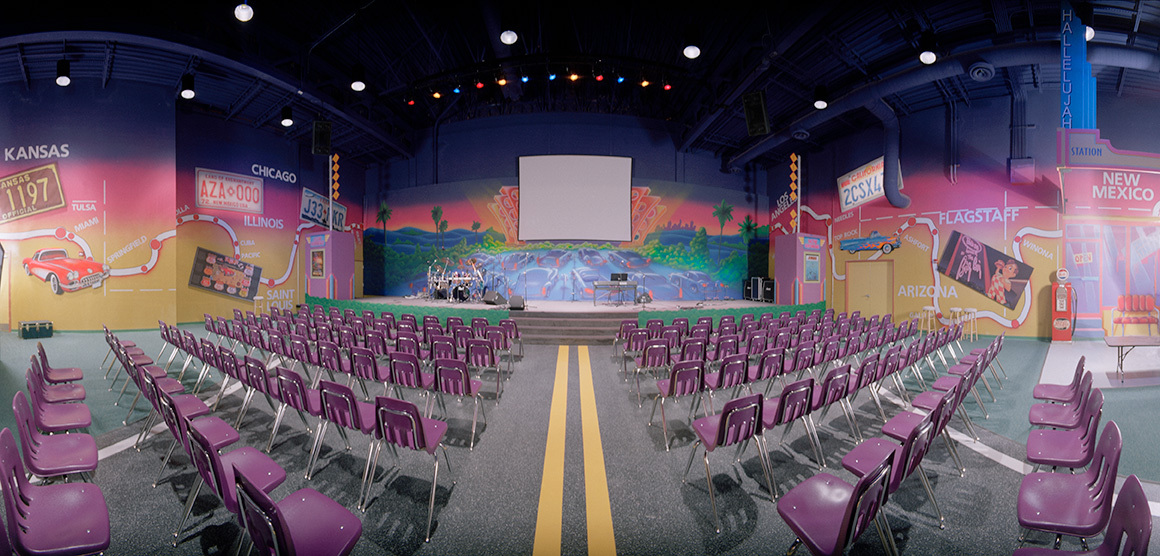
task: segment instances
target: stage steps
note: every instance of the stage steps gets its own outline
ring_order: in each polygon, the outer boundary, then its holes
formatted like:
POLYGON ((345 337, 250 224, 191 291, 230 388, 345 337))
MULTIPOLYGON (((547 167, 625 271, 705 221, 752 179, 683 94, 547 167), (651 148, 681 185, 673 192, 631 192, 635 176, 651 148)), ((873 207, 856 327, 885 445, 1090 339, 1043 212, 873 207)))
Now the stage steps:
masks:
POLYGON ((510 317, 516 322, 524 342, 529 344, 574 345, 610 345, 618 330, 621 321, 628 319, 637 320, 637 312, 566 312, 520 311, 510 311, 510 317))

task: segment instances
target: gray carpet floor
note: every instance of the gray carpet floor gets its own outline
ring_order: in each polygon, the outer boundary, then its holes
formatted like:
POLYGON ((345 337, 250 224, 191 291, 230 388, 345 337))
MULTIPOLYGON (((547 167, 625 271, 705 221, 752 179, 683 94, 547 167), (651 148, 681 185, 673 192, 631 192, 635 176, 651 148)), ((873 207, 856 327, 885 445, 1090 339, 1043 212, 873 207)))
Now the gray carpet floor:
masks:
MULTIPOLYGON (((358 512, 365 529, 354 554, 531 554, 533 550, 558 347, 527 345, 496 406, 494 382, 483 384, 488 424, 480 424, 474 450, 470 450, 471 404, 448 402, 446 413, 451 469, 440 465, 432 541, 423 540, 432 475, 431 457, 415 452, 383 453, 366 513, 358 512)), ((661 427, 648 425, 650 400, 640 409, 631 383, 624 381, 610 346, 591 346, 592 374, 616 548, 620 554, 782 554, 795 540, 765 489, 756 447, 751 444, 735 463, 732 448, 709 455, 723 531, 716 532, 699 451, 686 483, 681 480, 695 437, 686 420, 687 404, 668 413, 673 449, 665 451, 661 427)), ((923 461, 948 525, 940 531, 935 512, 916 476, 905 481, 885 509, 900 550, 906 554, 1009 554, 1017 545, 1016 496, 1025 470, 1023 455, 1031 388, 1038 379, 1047 343, 1014 338, 1000 356, 1009 376, 995 403, 983 392, 990 418, 985 420, 972 400, 965 404, 981 431, 981 443, 964 439, 959 448, 967 473, 960 477, 940 440, 923 461)), ((152 488, 172 436, 160 428, 137 449, 118 449, 139 430, 146 414, 141 403, 122 427, 133 386, 118 407, 113 405, 123 380, 118 379, 112 392, 99 364, 106 350, 101 334, 67 333, 43 341, 54 366, 82 366, 98 444, 106 449, 95 480, 105 494, 112 520, 113 542, 107 554, 219 554, 231 549, 240 534, 236 519, 204 488, 196 501, 191 517, 177 539, 172 535, 197 475, 187 456, 176 455, 152 488)), ((349 452, 332 428, 312 480, 303 479, 311 441, 298 418, 288 414, 270 456, 287 470, 287 481, 273 492, 275 499, 308 485, 354 511, 369 439, 352 432, 349 452)), ((571 347, 569 363, 560 555, 589 554, 580 389, 576 347, 571 347)), ((819 471, 802 426, 796 426, 781 445, 781 431, 766 432, 775 483, 781 494, 819 471)), ((0 385, 7 399, 24 386, 23 373, 36 342, 0 335, 0 385)), ((837 463, 855 444, 840 411, 833 410, 818 426, 831 473, 851 482, 854 478, 837 463)), ((240 428, 242 445, 265 448, 273 418, 271 408, 257 399, 240 428)), ((1115 411, 1126 438, 1154 438, 1159 434, 1152 422, 1134 420, 1131 411, 1115 411)), ((856 420, 866 436, 876 435, 881 422, 868 396, 857 398, 856 420)), ((162 346, 157 331, 121 332, 154 356, 162 346)), ((1139 464, 1126 452, 1119 473, 1155 477, 1156 462, 1139 464)), ((877 554, 883 551, 872 529, 858 539, 850 554, 877 554)), ((242 399, 240 390, 227 395, 216 413, 232 423, 242 399)), ((1139 461, 1152 460, 1153 448, 1136 447, 1139 461)), ((1160 488, 1146 480, 1150 500, 1160 500, 1160 488)), ((885 404, 889 414, 904 410, 899 400, 885 404)), ((1031 544, 1050 543, 1048 535, 1031 534, 1031 544)), ((11 412, 2 411, 0 425, 13 427, 11 412)), ((652 381, 642 381, 646 393, 656 391, 652 381)), ((1065 539, 1064 548, 1078 548, 1077 542, 1065 539)), ((422 403, 416 392, 404 397, 422 403)))

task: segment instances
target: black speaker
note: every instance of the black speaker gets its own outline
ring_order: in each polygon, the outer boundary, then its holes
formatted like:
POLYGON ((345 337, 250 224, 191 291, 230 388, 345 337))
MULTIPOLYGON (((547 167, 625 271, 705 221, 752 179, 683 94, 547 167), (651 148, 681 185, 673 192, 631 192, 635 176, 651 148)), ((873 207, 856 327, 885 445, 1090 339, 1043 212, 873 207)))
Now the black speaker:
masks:
POLYGON ((643 304, 652 302, 652 298, 648 292, 643 292, 637 297, 636 302, 637 303, 643 304))
POLYGON ((763 282, 762 300, 768 302, 776 302, 776 282, 772 279, 768 279, 763 282))
POLYGON ((317 155, 329 155, 331 151, 331 138, 332 124, 328 121, 313 121, 312 144, 312 154, 317 155))
POLYGON ((483 299, 484 303, 490 305, 503 305, 507 303, 507 300, 501 295, 494 291, 489 291, 484 294, 483 299))
POLYGON ((746 120, 748 135, 752 137, 766 135, 770 132, 768 120, 766 112, 766 107, 764 91, 757 91, 744 94, 742 99, 744 112, 746 120))
POLYGON ((525 310, 525 302, 523 297, 519 295, 513 295, 508 302, 510 310, 525 310))

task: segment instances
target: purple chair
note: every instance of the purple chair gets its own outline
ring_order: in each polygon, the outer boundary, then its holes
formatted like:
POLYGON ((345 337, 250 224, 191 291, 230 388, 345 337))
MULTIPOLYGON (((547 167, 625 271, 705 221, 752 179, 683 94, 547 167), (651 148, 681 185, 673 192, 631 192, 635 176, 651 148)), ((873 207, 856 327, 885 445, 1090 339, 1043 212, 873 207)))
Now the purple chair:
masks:
POLYGON ((1080 384, 1085 368, 1085 356, 1081 356, 1078 361, 1076 367, 1073 377, 1070 383, 1066 384, 1038 384, 1033 388, 1032 397, 1036 399, 1051 402, 1065 402, 1072 399, 1080 384))
POLYGON ((423 451, 432 456, 434 469, 429 499, 428 518, 425 539, 429 543, 438 475, 438 458, 436 448, 441 449, 449 472, 450 464, 446 450, 441 441, 447 430, 447 423, 421 416, 416 406, 412 403, 387 397, 377 397, 375 403, 374 436, 363 477, 362 493, 358 507, 365 512, 370 489, 374 480, 374 473, 383 444, 419 451, 423 451))
POLYGON ((667 375, 672 363, 671 355, 668 342, 660 337, 646 341, 641 354, 637 359, 634 371, 634 377, 638 398, 638 408, 643 406, 639 375, 644 372, 654 375, 667 375))
POLYGON ((1075 469, 1087 466, 1093 457, 1097 432, 1102 414, 1104 400, 1102 392, 1098 389, 1093 389, 1086 402, 1081 419, 1081 426, 1074 429, 1031 429, 1026 445, 1027 460, 1037 466, 1065 467, 1075 469))
POLYGON ((217 358, 218 367, 223 376, 222 383, 213 406, 215 412, 223 398, 230 380, 233 379, 244 385, 247 377, 244 374, 246 370, 243 364, 232 350, 226 346, 219 346, 219 352, 217 358))
MULTIPOLYGON (((446 412, 446 405, 444 401, 444 394, 459 397, 468 397, 474 399, 474 406, 469 451, 473 450, 476 434, 477 417, 482 407, 480 393, 482 382, 470 378, 466 362, 456 359, 436 359, 434 363, 435 385, 434 393, 440 394, 437 399, 444 412, 446 412)), ((484 424, 488 423, 485 409, 483 413, 484 424)), ((427 416, 430 417, 432 406, 427 409, 427 416)))
POLYGON ((872 521, 887 554, 896 554, 897 550, 888 523, 880 510, 887 500, 890 475, 894 456, 893 451, 852 485, 831 474, 819 473, 798 484, 783 496, 777 505, 778 513, 797 537, 787 553, 791 553, 803 542, 814 555, 839 555, 857 539, 872 521))
POLYGON ((239 428, 253 400, 254 395, 260 393, 265 399, 272 411, 277 411, 271 396, 278 388, 276 375, 271 374, 263 361, 247 355, 243 359, 243 368, 239 368, 239 372, 243 372, 243 383, 246 387, 246 393, 244 397, 233 426, 239 428))
POLYGON ((849 365, 842 365, 829 370, 820 384, 815 383, 812 400, 810 404, 810 414, 822 411, 818 420, 824 420, 829 410, 834 404, 838 404, 842 411, 853 436, 859 443, 864 439, 857 426, 852 407, 848 399, 849 383, 851 372, 849 365))
POLYGON ((493 346, 489 340, 480 338, 473 338, 468 340, 467 345, 467 361, 469 368, 474 370, 482 377, 484 371, 493 370, 496 374, 496 404, 498 405, 502 392, 502 373, 493 346))
POLYGON ((320 556, 342 556, 351 552, 361 536, 362 524, 357 516, 330 498, 310 488, 300 489, 275 502, 240 469, 235 469, 234 473, 236 498, 239 506, 239 518, 251 541, 261 554, 306 554, 320 556))
POLYGON ((32 378, 38 382, 38 386, 46 403, 53 404, 75 402, 83 402, 87 394, 84 386, 78 383, 67 383, 51 384, 45 380, 41 366, 36 357, 32 357, 30 368, 32 372, 32 378))
POLYGON ((38 429, 49 434, 88 428, 92 422, 91 413, 88 407, 82 403, 66 403, 50 404, 45 401, 39 387, 39 383, 34 377, 30 368, 26 372, 26 382, 29 392, 34 419, 38 429))
POLYGON ((235 514, 239 514, 239 507, 235 485, 235 473, 241 473, 254 480, 257 488, 268 493, 284 482, 286 475, 284 469, 267 455, 253 447, 245 446, 220 455, 211 441, 201 429, 203 420, 195 420, 188 424, 188 436, 191 457, 198 471, 199 480, 190 493, 183 518, 174 534, 173 546, 177 545, 186 520, 192 511, 193 505, 203 485, 207 484, 226 509, 235 514))
POLYGON ((434 387, 435 379, 434 375, 422 371, 422 365, 417 356, 411 353, 397 351, 391 353, 389 360, 391 382, 394 386, 398 397, 402 397, 401 387, 419 389, 426 397, 434 387))
POLYGON ((1063 404, 1049 403, 1042 403, 1034 404, 1029 411, 1029 421, 1032 426, 1054 427, 1064 429, 1073 429, 1083 425, 1081 421, 1086 402, 1091 393, 1092 373, 1086 370, 1079 386, 1071 400, 1063 404))
POLYGON ((627 382, 628 376, 628 370, 627 366, 629 361, 633 361, 643 353, 644 347, 649 338, 649 331, 644 328, 636 328, 629 331, 627 339, 622 349, 622 372, 627 382))
POLYGON ((238 441, 240 437, 239 433, 221 418, 208 415, 208 408, 196 396, 190 395, 173 396, 163 391, 156 390, 157 408, 174 439, 167 451, 157 475, 152 484, 154 488, 159 484, 162 476, 176 447, 180 444, 188 457, 190 453, 188 430, 189 422, 195 419, 201 421, 199 427, 211 442, 215 450, 220 450, 238 441))
POLYGON ((307 414, 321 418, 322 414, 320 392, 316 389, 312 389, 307 386, 304 378, 295 371, 281 367, 276 367, 276 374, 278 386, 276 397, 282 402, 277 411, 269 440, 265 452, 270 453, 280 425, 288 407, 294 409, 301 419, 308 434, 312 433, 311 428, 306 418, 307 414))
POLYGON ((699 445, 703 444, 705 448, 703 458, 705 469, 707 486, 715 520, 716 532, 720 533, 721 525, 716 506, 714 489, 709 462, 709 453, 717 448, 743 443, 742 448, 747 445, 746 440, 753 439, 759 451, 758 455, 772 500, 776 502, 777 494, 771 478, 770 464, 767 459, 767 450, 761 434, 762 418, 762 398, 760 394, 754 394, 730 400, 725 404, 721 413, 699 418, 693 422, 693 429, 697 437, 690 454, 682 482, 686 482, 688 474, 699 445))
POLYGON ((28 471, 37 476, 44 478, 65 476, 71 474, 81 474, 84 480, 91 480, 91 474, 96 471, 98 462, 96 443, 91 435, 75 433, 69 434, 43 435, 38 431, 32 419, 31 410, 24 393, 18 390, 13 398, 12 406, 21 442, 23 461, 28 471))
POLYGON ((917 472, 926 493, 933 506, 938 517, 940 529, 945 529, 945 519, 938 505, 928 478, 921 464, 934 435, 934 426, 933 417, 928 414, 911 430, 901 445, 882 438, 871 438, 860 443, 842 458, 842 466, 855 475, 860 477, 869 472, 889 453, 893 454, 893 463, 888 489, 889 494, 895 493, 904 479, 917 472))
POLYGON ((713 411, 712 402, 714 392, 730 388, 734 389, 730 397, 736 397, 742 386, 747 386, 746 381, 748 377, 748 358, 746 354, 737 353, 728 356, 721 360, 717 372, 704 372, 704 389, 708 394, 708 409, 710 413, 713 411))
POLYGON ((83 373, 80 368, 70 367, 60 367, 54 368, 49 364, 45 350, 41 342, 37 341, 37 347, 38 355, 43 373, 46 380, 50 383, 74 382, 83 379, 83 373))
POLYGON ((346 450, 350 450, 350 443, 345 429, 357 430, 369 435, 373 433, 375 424, 374 405, 358 400, 351 389, 344 385, 324 380, 320 382, 319 390, 322 410, 321 420, 309 459, 305 477, 309 481, 320 453, 323 440, 329 424, 334 423, 345 444, 346 450))
POLYGON ((1084 555, 1107 556, 1123 555, 1142 556, 1147 554, 1152 528, 1152 519, 1148 501, 1138 478, 1133 474, 1125 480, 1111 514, 1103 541, 1094 551, 1062 551, 1039 547, 1018 548, 1013 556, 1080 556, 1084 555))
POLYGON ((0 431, 0 471, 3 481, 1 486, 6 510, 7 539, 0 544, 10 543, 18 554, 49 554, 61 556, 93 554, 106 550, 110 543, 110 521, 106 501, 100 488, 90 483, 69 483, 45 485, 32 485, 27 478, 12 432, 6 428, 0 431))
MULTIPOLYGON (((1107 525, 1111 510, 1113 493, 1122 447, 1121 433, 1114 421, 1108 421, 1099 440, 1089 468, 1082 474, 1070 474, 1037 472, 1025 476, 1019 489, 1017 509, 1019 523, 1024 529, 1056 534, 1055 547, 1059 547, 1062 535, 1079 536, 1086 549, 1086 539, 1100 532, 1107 525)), ((1024 541, 1025 533, 1020 536, 1020 545, 1024 541)))
MULTIPOLYGON (((658 395, 655 399, 649 421, 650 427, 659 401, 661 409, 662 419, 662 428, 666 451, 670 450, 670 443, 667 432, 667 420, 664 403, 666 399, 697 394, 703 391, 704 379, 704 362, 698 359, 678 361, 674 364, 669 378, 657 380, 658 395)), ((690 405, 690 418, 695 411, 697 398, 694 398, 690 405)))
POLYGON ((806 429, 809 440, 817 462, 820 467, 827 467, 821 451, 820 442, 817 436, 816 429, 810 414, 815 382, 811 376, 791 383, 784 388, 777 398, 765 399, 761 413, 762 434, 767 430, 784 425, 783 434, 779 443, 781 445, 797 420, 802 420, 806 429))

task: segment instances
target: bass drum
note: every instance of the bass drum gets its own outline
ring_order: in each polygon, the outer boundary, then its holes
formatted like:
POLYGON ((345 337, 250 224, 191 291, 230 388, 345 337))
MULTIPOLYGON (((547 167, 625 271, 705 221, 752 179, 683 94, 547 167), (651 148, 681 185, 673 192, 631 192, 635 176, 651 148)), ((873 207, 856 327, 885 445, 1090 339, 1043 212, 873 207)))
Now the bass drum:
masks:
POLYGON ((460 285, 453 288, 452 292, 452 296, 454 300, 460 302, 467 302, 470 296, 470 292, 469 288, 465 285, 460 285))

